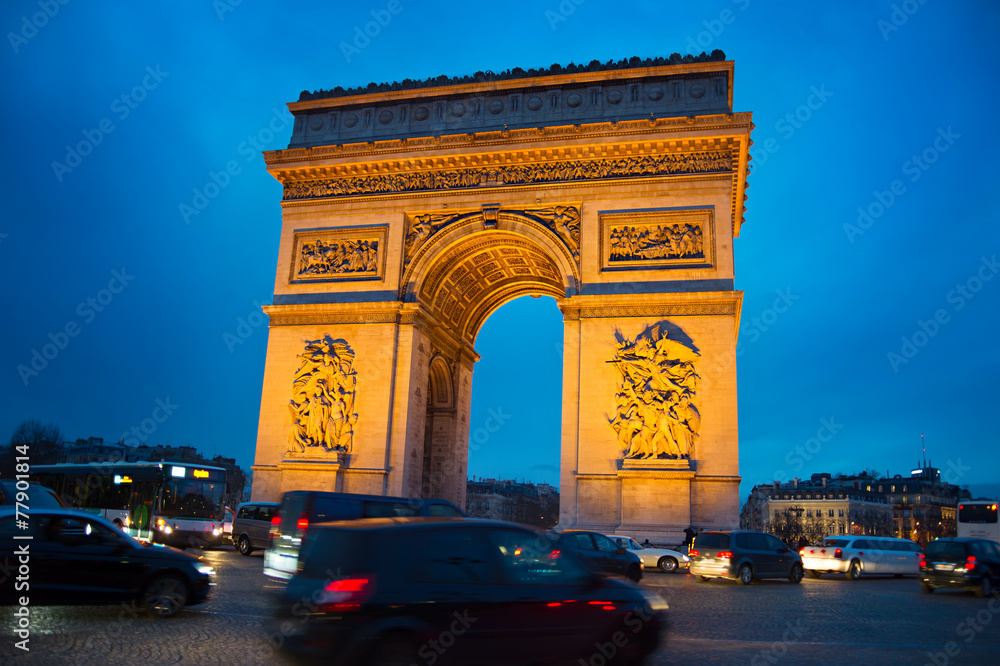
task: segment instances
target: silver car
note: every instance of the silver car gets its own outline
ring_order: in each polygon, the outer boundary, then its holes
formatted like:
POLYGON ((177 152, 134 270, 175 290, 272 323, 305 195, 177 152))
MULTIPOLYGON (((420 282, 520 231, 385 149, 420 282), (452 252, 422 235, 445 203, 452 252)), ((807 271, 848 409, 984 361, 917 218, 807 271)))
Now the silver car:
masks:
POLYGON ((824 573, 846 573, 848 580, 856 580, 864 574, 889 575, 918 575, 921 550, 919 544, 907 539, 884 537, 841 535, 832 535, 823 540, 821 544, 813 546, 807 546, 800 551, 805 569, 812 576, 818 578, 824 573))
POLYGON ((673 550, 640 545, 636 540, 631 537, 623 535, 608 535, 617 545, 639 556, 644 568, 655 568, 667 573, 675 572, 680 568, 687 568, 691 561, 688 555, 673 550))

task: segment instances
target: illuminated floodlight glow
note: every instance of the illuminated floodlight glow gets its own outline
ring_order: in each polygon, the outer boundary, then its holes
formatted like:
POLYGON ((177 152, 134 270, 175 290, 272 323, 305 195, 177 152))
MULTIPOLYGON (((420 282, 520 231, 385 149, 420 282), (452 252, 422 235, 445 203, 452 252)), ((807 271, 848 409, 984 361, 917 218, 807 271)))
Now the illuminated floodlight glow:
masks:
POLYGON ((171 466, 171 477, 179 477, 183 478, 185 475, 185 468, 178 466, 171 466))

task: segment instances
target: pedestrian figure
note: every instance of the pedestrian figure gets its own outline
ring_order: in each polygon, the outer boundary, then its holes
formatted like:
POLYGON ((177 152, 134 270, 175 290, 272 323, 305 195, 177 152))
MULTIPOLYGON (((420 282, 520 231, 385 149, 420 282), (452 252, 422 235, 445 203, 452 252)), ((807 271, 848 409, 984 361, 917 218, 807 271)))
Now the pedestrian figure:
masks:
POLYGON ((690 526, 684 530, 685 538, 684 545, 690 550, 697 532, 692 526, 690 526))

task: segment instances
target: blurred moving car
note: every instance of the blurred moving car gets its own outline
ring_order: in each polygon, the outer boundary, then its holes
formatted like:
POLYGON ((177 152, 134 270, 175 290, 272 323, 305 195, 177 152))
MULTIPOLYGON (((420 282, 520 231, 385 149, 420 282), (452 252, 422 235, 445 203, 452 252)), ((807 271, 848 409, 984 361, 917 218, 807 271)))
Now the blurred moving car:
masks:
POLYGON ((233 523, 233 529, 231 536, 234 545, 242 555, 248 556, 256 549, 266 549, 269 544, 269 532, 272 520, 280 504, 273 502, 244 502, 237 507, 237 513, 233 523))
POLYGON ((446 518, 380 518, 312 525, 302 545, 302 568, 283 590, 269 643, 329 664, 377 666, 392 664, 576 664, 599 655, 602 663, 637 663, 657 648, 668 605, 659 596, 626 582, 591 573, 573 553, 558 549, 550 538, 524 526, 496 521, 446 518))
POLYGON ((973 591, 979 597, 991 596, 994 586, 1000 583, 1000 546, 992 540, 965 537, 936 539, 928 544, 920 560, 920 570, 919 577, 921 589, 926 593, 931 593, 938 588, 955 588, 973 591))
POLYGON ((14 480, 6 479, 0 481, 0 506, 15 506, 18 502, 32 509, 66 507, 65 503, 54 490, 44 485, 34 482, 20 482, 23 490, 18 490, 17 486, 19 482, 14 480), (25 501, 19 500, 19 492, 26 493, 25 501), (26 483, 28 488, 24 489, 26 483))
POLYGON ((689 556, 674 550, 641 545, 634 539, 628 536, 620 535, 608 535, 608 537, 620 547, 632 552, 638 556, 644 568, 655 568, 667 573, 675 572, 680 568, 687 568, 691 561, 689 556))
POLYGON ((697 535, 689 553, 691 558, 690 573, 699 576, 704 582, 713 578, 723 578, 739 580, 744 586, 760 578, 786 578, 793 583, 799 583, 804 575, 801 556, 771 534, 753 531, 706 531, 697 535))
POLYGON ((907 539, 883 537, 842 535, 826 537, 819 545, 807 546, 800 551, 804 568, 813 577, 818 578, 824 573, 846 573, 848 580, 857 580, 864 574, 891 575, 918 575, 921 550, 919 544, 907 539))
POLYGON ((27 587, 15 590, 15 576, 9 576, 0 583, 0 605, 21 604, 21 597, 27 597, 30 605, 102 605, 137 602, 150 617, 172 617, 184 607, 202 603, 210 598, 215 575, 214 569, 198 557, 164 546, 147 546, 124 534, 105 518, 69 509, 33 509, 25 520, 17 515, 14 507, 0 507, 0 561, 12 562, 17 560, 16 549, 28 543, 30 576, 27 587), (31 538, 16 541, 15 536, 31 538))
POLYGON ((286 580, 296 573, 299 565, 299 552, 302 541, 310 525, 322 522, 378 517, 434 516, 465 517, 466 513, 450 502, 439 499, 424 499, 301 490, 285 492, 278 510, 272 518, 268 544, 264 559, 264 573, 269 577, 286 580))
POLYGON ((608 537, 596 532, 581 530, 568 530, 562 533, 545 532, 552 537, 557 548, 574 551, 592 571, 614 575, 621 575, 637 583, 643 578, 642 563, 638 555, 618 545, 608 537))

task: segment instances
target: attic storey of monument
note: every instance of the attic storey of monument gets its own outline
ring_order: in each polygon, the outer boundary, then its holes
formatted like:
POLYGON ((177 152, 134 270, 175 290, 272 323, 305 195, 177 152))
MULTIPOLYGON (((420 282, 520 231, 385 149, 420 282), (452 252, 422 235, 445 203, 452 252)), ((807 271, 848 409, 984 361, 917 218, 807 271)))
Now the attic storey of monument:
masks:
POLYGON ((289 149, 265 153, 269 172, 284 185, 283 217, 267 356, 256 454, 254 499, 273 499, 289 488, 312 488, 400 495, 434 494, 464 504, 476 335, 486 318, 504 303, 523 294, 554 296, 564 317, 560 524, 673 538, 687 526, 736 527, 738 520, 738 444, 734 355, 742 293, 734 290, 733 242, 743 221, 751 114, 732 112, 733 62, 708 58, 672 64, 628 63, 601 69, 551 70, 517 78, 492 78, 334 95, 308 95, 288 106, 296 118, 289 149))

